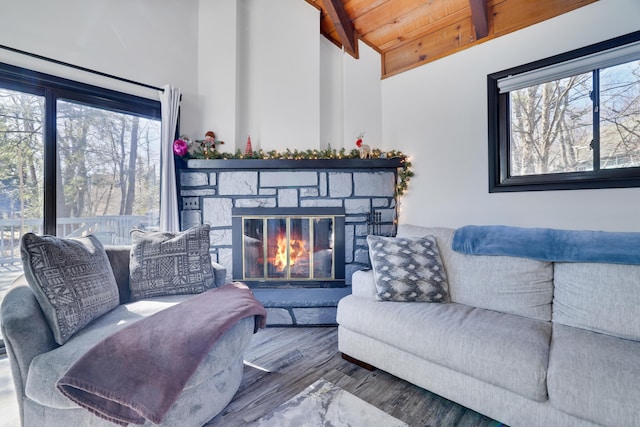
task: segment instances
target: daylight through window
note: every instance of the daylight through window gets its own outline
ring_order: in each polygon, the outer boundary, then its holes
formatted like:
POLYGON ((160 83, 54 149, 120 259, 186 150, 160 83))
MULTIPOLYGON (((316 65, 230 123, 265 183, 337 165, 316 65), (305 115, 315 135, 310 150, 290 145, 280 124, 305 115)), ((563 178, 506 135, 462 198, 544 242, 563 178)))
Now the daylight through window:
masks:
POLYGON ((0 267, 20 264, 19 240, 23 234, 30 231, 67 237, 95 234, 104 244, 129 244, 131 227, 157 228, 159 220, 160 176, 160 101, 145 99, 6 65, 0 63, 0 232, 0 267))
POLYGON ((503 191, 640 186, 640 49, 639 34, 634 34, 515 69, 503 71, 489 76, 489 117, 490 191, 503 191))

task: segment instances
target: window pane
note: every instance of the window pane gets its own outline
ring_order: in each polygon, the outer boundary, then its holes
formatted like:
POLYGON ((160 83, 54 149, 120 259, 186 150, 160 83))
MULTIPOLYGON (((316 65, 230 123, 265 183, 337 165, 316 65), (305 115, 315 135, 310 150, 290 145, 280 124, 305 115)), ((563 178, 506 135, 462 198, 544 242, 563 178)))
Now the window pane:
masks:
POLYGON ((28 231, 41 232, 43 223, 43 128, 44 98, 22 92, 0 89, 0 220, 2 236, 0 240, 1 264, 20 263, 19 238, 28 231))
POLYGON ((600 167, 604 169, 634 167, 640 166, 640 60, 601 70, 600 76, 601 89, 600 94, 601 107, 600 118, 600 142, 601 156, 600 167))
POLYGON ((105 244, 130 244, 129 233, 132 227, 157 229, 159 210, 160 121, 147 119, 132 115, 96 108, 73 102, 58 100, 57 105, 58 179, 57 186, 57 234, 64 237, 94 234, 105 244))
POLYGON ((313 225, 314 231, 314 278, 319 279, 329 279, 333 277, 333 222, 334 218, 316 218, 313 225))
POLYGON ((19 242, 22 235, 27 232, 41 233, 43 224, 43 129, 44 97, 0 88, 0 298, 0 302, 13 281, 22 271, 19 242))
POLYGON ((511 130, 510 147, 510 175, 518 176, 593 170, 593 158, 590 144, 592 140, 592 102, 589 95, 592 87, 591 73, 575 76, 510 92, 510 122, 511 130))
POLYGON ((309 245, 311 233, 309 218, 290 218, 289 256, 290 274, 292 278, 311 278, 309 245))
POLYGON ((268 266, 267 278, 285 278, 288 276, 289 266, 287 260, 287 220, 283 218, 267 218, 267 231, 266 235, 267 243, 267 256, 268 266))
POLYGON ((249 218, 244 220, 243 232, 244 274, 244 278, 265 278, 264 267, 264 246, 262 241, 264 233, 263 231, 264 223, 262 219, 253 219, 249 218))

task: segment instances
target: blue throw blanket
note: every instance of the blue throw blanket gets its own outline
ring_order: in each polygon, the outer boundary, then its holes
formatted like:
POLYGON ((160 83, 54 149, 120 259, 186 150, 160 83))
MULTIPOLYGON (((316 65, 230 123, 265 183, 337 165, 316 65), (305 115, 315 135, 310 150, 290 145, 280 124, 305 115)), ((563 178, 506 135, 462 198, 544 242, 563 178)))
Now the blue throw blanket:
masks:
POLYGON ((452 249, 465 254, 513 256, 553 262, 589 262, 623 264, 640 264, 640 232, 615 232, 564 230, 541 228, 524 228, 504 226, 465 226, 456 230, 453 238, 452 249))

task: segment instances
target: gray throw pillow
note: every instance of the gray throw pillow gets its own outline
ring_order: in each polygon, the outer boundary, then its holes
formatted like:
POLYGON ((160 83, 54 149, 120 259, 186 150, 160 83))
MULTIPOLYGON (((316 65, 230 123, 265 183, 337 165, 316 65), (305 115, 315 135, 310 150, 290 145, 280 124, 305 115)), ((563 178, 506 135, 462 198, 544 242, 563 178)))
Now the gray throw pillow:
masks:
POLYGON ((380 300, 410 302, 446 302, 448 298, 448 283, 435 238, 431 236, 420 238, 383 237, 370 235, 367 239, 378 297, 380 300))
POLYGON ((112 269, 103 246, 95 236, 68 239, 51 236, 38 236, 32 233, 26 233, 21 240, 21 254, 25 276, 52 330, 56 342, 62 345, 76 332, 98 317, 119 305, 119 293, 112 269))
POLYGON ((207 223, 189 229, 183 232, 147 232, 139 230, 131 230, 132 246, 130 258, 130 285, 132 301, 158 296, 200 293, 215 286, 210 253, 210 227, 207 223))

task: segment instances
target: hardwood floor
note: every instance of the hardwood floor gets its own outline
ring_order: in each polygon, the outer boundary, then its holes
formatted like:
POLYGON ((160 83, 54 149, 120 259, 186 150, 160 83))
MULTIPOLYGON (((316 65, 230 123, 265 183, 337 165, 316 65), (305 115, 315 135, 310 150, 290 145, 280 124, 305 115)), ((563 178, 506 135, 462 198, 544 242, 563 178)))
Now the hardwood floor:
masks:
POLYGON ((224 411, 206 425, 228 427, 243 426, 269 413, 322 377, 412 426, 479 426, 499 426, 497 422, 379 370, 369 371, 343 359, 337 351, 337 327, 316 327, 312 328, 268 328, 255 334, 250 348, 245 356, 245 368, 243 380, 236 396, 224 411))

